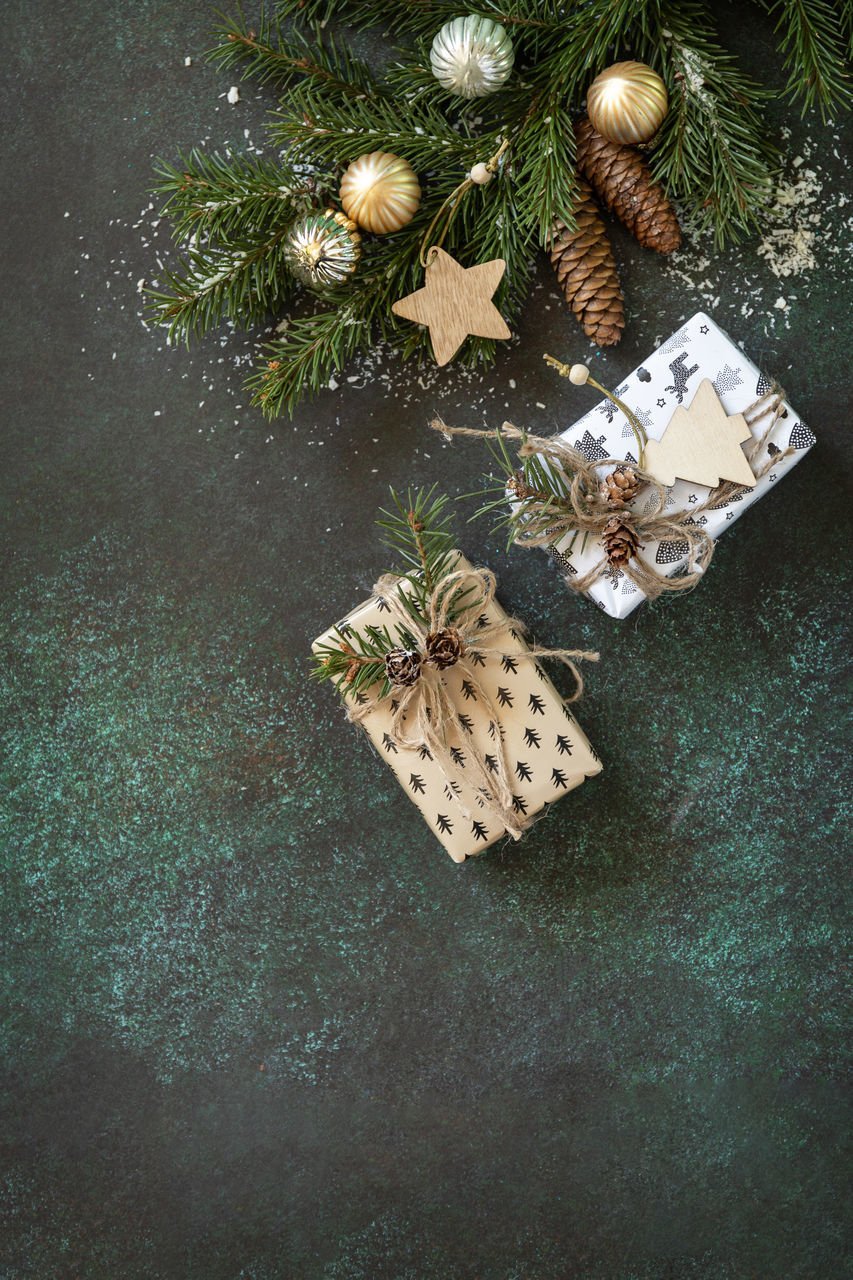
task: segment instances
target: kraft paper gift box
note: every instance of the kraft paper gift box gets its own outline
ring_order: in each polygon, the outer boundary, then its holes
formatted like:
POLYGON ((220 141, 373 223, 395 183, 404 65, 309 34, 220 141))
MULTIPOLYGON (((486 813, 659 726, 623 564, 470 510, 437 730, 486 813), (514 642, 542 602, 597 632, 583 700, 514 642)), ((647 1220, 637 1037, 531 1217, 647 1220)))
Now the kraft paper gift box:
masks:
MULTIPOLYGON (((708 315, 698 312, 658 348, 613 391, 638 417, 649 439, 660 440, 677 406, 689 407, 702 379, 710 378, 728 415, 742 413, 774 385, 708 315)), ((750 488, 702 514, 697 521, 714 540, 734 523, 744 511, 771 491, 816 442, 813 434, 784 398, 784 411, 753 464, 756 471, 774 456, 780 459, 750 488), (794 452, 787 457, 780 456, 790 447, 794 452)), ((621 458, 636 464, 637 446, 634 433, 623 413, 605 398, 559 436, 588 459, 621 458)), ((647 598, 643 590, 619 570, 596 581, 587 593, 603 611, 615 618, 624 618, 647 598)), ((602 557, 601 540, 590 536, 585 547, 569 533, 548 550, 568 579, 588 572, 602 557)), ((670 540, 660 542, 644 539, 643 558, 668 577, 686 564, 686 544, 670 540)), ((668 490, 667 512, 688 511, 703 504, 712 490, 678 479, 668 490)), ((752 425, 753 439, 759 439, 767 426, 767 420, 752 425)), ((642 511, 645 499, 641 491, 628 510, 642 511)))
MULTIPOLYGON (((498 712, 498 724, 485 715, 475 692, 457 666, 448 667, 440 676, 460 716, 462 734, 449 733, 447 741, 456 764, 453 776, 446 777, 425 746, 416 751, 396 744, 390 735, 391 697, 378 701, 361 722, 379 754, 383 757, 452 859, 459 864, 504 837, 505 829, 466 777, 470 744, 476 744, 490 761, 498 733, 502 736, 513 780, 514 806, 519 814, 532 817, 603 768, 577 721, 537 659, 515 659, 529 648, 495 599, 481 616, 505 624, 500 633, 484 643, 484 649, 495 648, 505 656, 484 654, 476 674, 498 712), (458 799, 476 816, 470 821, 458 806, 458 799)), ((382 597, 374 595, 314 641, 313 652, 353 629, 363 634, 367 628, 388 626, 388 610, 382 597)), ((459 553, 456 568, 469 569, 471 564, 459 553)))

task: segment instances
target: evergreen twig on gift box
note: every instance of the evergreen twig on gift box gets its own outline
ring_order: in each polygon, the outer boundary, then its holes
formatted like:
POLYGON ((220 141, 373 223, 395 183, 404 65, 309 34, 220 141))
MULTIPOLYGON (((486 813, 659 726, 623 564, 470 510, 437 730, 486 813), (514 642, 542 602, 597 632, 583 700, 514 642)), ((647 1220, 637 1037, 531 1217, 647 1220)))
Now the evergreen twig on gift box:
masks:
MULTIPOLYGON (((404 566, 393 575, 387 589, 396 591, 400 602, 412 618, 425 623, 429 617, 429 602, 437 586, 451 570, 455 554, 451 529, 452 516, 445 511, 450 499, 433 488, 410 491, 404 497, 392 488, 393 510, 382 509, 377 524, 384 532, 383 542, 404 566)), ((334 643, 321 645, 316 651, 312 678, 333 681, 340 690, 356 695, 363 689, 381 681, 379 697, 385 697, 391 688, 386 671, 386 658, 398 649, 412 650, 418 647, 412 636, 397 623, 393 635, 389 628, 367 628, 363 634, 348 626, 345 633, 336 629, 334 643)), ((454 594, 447 609, 446 622, 449 626, 471 603, 471 589, 454 594)))

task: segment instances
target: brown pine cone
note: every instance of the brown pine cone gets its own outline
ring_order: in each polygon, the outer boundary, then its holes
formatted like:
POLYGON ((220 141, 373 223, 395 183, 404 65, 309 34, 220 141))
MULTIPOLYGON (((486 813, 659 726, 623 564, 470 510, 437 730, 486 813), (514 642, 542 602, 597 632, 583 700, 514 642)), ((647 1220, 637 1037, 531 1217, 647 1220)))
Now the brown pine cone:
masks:
POLYGON ((577 143, 577 162, 579 170, 589 182, 602 203, 622 221, 640 244, 662 254, 672 253, 681 243, 681 230, 674 210, 661 186, 653 181, 650 169, 636 148, 609 141, 595 130, 588 118, 583 118, 575 127, 577 143))
POLYGON ((617 509, 623 508, 631 503, 641 488, 641 482, 632 467, 625 465, 618 465, 599 485, 599 492, 610 507, 617 509))
POLYGON ((579 189, 574 211, 577 223, 576 230, 571 230, 557 217, 551 228, 550 258, 568 303, 580 321, 586 334, 601 347, 619 343, 625 324, 623 300, 612 252, 604 226, 587 183, 579 178, 579 189))
POLYGON ((403 687, 414 685, 419 678, 422 660, 421 655, 415 650, 410 650, 400 647, 389 650, 385 656, 385 668, 386 676, 390 684, 403 687))
POLYGON ((439 669, 445 669, 455 664, 464 653, 466 649, 465 641, 459 632, 453 626, 439 631, 428 634, 425 641, 426 659, 439 669))
POLYGON ((609 564, 617 569, 623 567, 630 559, 634 557, 638 549, 644 549, 640 546, 637 534, 633 527, 618 516, 613 516, 604 527, 602 534, 602 540, 606 557, 609 564))

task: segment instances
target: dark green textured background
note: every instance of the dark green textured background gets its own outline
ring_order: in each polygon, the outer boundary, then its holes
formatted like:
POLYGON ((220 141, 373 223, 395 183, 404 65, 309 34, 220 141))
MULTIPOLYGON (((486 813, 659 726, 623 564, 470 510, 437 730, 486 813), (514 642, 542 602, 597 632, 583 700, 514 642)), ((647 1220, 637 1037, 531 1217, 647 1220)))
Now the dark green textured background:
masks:
MULTIPOLYGON (((693 594, 614 621, 566 595, 542 555, 506 554, 478 523, 461 534, 467 552, 499 572, 502 601, 530 622, 540 642, 601 649, 580 714, 606 770, 554 809, 526 840, 454 867, 364 740, 346 726, 330 690, 304 683, 310 639, 362 598, 383 563, 370 522, 389 481, 471 490, 483 462, 475 445, 446 448, 424 430, 436 408, 461 426, 512 419, 546 431, 592 402, 541 369, 541 350, 582 358, 587 350, 543 271, 520 336, 483 379, 432 378, 425 388, 392 361, 271 426, 246 405, 234 356, 248 349, 241 335, 171 352, 139 323, 137 286, 168 239, 147 208, 152 155, 254 136, 270 98, 250 84, 236 109, 220 98, 230 83, 200 62, 212 19, 206 3, 9 3, 4 5, 3 165, 2 702, 3 987, 2 1262, 3 1280, 315 1280, 545 1280, 554 1276, 630 1280, 833 1280, 851 1273, 846 1231, 843 857, 850 820, 842 694, 848 516, 843 451, 849 431, 849 249, 830 257, 844 230, 837 192, 849 190, 849 131, 826 131, 776 105, 773 119, 794 128, 793 150, 812 137, 832 208, 818 270, 791 282, 773 280, 749 246, 703 267, 720 299, 714 315, 786 388, 820 443, 784 484, 722 539, 706 582, 693 594), (760 298, 751 317, 741 313, 750 271, 760 298), (778 293, 791 303, 768 324, 778 293)), ((703 299, 615 231, 631 316, 625 341, 595 364, 612 385, 703 299)), ((761 66, 766 29, 751 16, 743 31, 745 61, 761 66)), ((743 12, 720 9, 729 31, 743 12)))

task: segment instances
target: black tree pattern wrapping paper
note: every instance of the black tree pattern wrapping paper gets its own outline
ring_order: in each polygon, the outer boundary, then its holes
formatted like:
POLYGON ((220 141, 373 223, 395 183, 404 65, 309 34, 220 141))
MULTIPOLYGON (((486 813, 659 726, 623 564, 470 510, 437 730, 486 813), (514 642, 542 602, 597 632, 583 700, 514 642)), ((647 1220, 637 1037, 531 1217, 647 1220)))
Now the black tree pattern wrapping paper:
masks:
MULTIPOLYGON (((697 312, 619 385, 618 394, 637 415, 650 439, 660 439, 678 405, 689 406, 703 378, 711 379, 728 415, 741 413, 772 388, 772 383, 708 315, 697 312)), ((696 519, 713 540, 776 484, 816 442, 815 437, 785 400, 784 411, 754 465, 759 467, 791 446, 795 451, 762 476, 752 490, 744 490, 696 519)), ((607 457, 622 457, 635 464, 634 434, 624 415, 605 399, 561 434, 563 439, 592 461, 607 457)), ((644 592, 617 569, 593 585, 588 594, 609 616, 624 618, 646 599, 644 592)), ((602 557, 602 546, 598 537, 573 539, 570 533, 549 549, 564 576, 582 576, 602 557)), ((667 574, 675 573, 687 562, 687 542, 645 540, 644 558, 667 574)), ((679 479, 669 490, 667 513, 701 507, 711 490, 679 479)), ((648 496, 641 492, 630 507, 641 512, 648 496)), ((759 422, 752 427, 754 438, 759 438, 767 424, 759 422)))
MULTIPOLYGON (((602 765, 575 718, 538 661, 514 659, 513 652, 524 653, 528 647, 523 637, 509 625, 508 615, 495 600, 484 613, 484 620, 501 622, 503 630, 484 646, 498 650, 494 658, 484 655, 477 675, 499 713, 497 721, 485 714, 475 690, 457 667, 449 667, 441 677, 460 715, 462 734, 447 736, 455 764, 455 774, 447 778, 424 746, 419 751, 398 746, 389 735, 392 696, 377 703, 361 723, 378 750, 454 861, 460 863, 504 837, 505 829, 488 810, 466 775, 471 744, 475 742, 497 769, 494 744, 502 738, 514 781, 514 804, 522 815, 533 815, 602 770, 602 765), (474 814, 473 820, 465 816, 457 800, 474 814)), ((348 627, 363 633, 368 626, 382 627, 388 620, 380 597, 374 596, 351 612, 336 628, 345 635, 348 627)), ((314 651, 336 639, 334 626, 314 641, 314 651)), ((456 567, 470 568, 469 562, 460 553, 456 567)))

